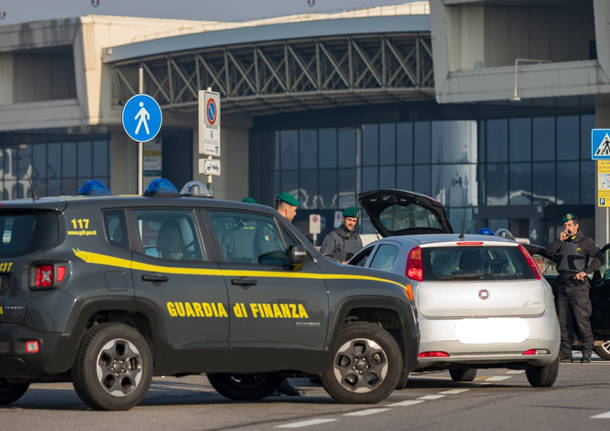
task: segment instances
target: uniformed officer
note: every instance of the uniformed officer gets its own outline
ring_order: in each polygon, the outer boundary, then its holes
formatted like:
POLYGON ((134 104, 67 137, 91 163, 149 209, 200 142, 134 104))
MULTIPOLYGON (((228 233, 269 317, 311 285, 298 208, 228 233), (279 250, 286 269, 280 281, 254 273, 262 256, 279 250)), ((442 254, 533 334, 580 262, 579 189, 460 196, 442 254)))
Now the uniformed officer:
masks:
POLYGON ((571 361, 572 340, 568 325, 569 312, 571 308, 574 317, 575 325, 578 330, 582 344, 582 362, 590 362, 594 340, 590 323, 592 308, 589 293, 589 285, 587 277, 592 274, 602 266, 599 257, 599 250, 593 239, 585 236, 579 232, 579 220, 574 214, 568 213, 561 220, 563 227, 558 239, 549 245, 546 250, 550 256, 556 256, 558 260, 557 269, 559 273, 558 292, 558 311, 561 329, 561 337, 560 360, 564 362, 571 361))
POLYGON ((292 222, 296 215, 296 209, 300 206, 300 202, 293 196, 289 193, 283 192, 277 195, 275 199, 275 209, 285 218, 290 222, 292 222))
POLYGON ((256 200, 251 197, 247 196, 242 199, 242 202, 247 203, 257 204, 256 200))
POLYGON ((334 260, 345 264, 356 252, 362 248, 362 241, 355 228, 358 218, 358 210, 353 207, 348 207, 343 210, 343 215, 342 224, 337 228, 332 231, 325 237, 320 249, 321 254, 329 257, 334 260))

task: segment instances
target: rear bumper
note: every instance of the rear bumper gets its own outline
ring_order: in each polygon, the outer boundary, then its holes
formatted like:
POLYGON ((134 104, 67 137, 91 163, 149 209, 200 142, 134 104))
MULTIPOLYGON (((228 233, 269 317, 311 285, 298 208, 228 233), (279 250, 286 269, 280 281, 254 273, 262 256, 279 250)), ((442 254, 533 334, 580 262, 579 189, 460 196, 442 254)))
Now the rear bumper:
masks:
POLYGON ((2 323, 0 327, 0 377, 12 381, 33 381, 43 377, 55 376, 66 372, 70 369, 73 358, 73 350, 70 346, 69 338, 62 334, 54 332, 35 331, 19 324, 2 323), (40 349, 38 353, 31 354, 25 353, 25 342, 35 340, 39 342, 40 349))
MULTIPOLYGON (((481 343, 461 342, 456 335, 456 328, 460 319, 419 319, 421 335, 419 352, 445 352, 450 356, 444 357, 438 357, 418 358, 417 369, 438 368, 458 365, 463 366, 469 365, 482 368, 497 366, 508 366, 512 367, 527 366, 543 366, 551 364, 558 357, 560 345, 560 333, 559 324, 554 309, 547 309, 542 316, 527 318, 523 318, 529 329, 528 337, 519 342, 491 342, 481 343), (522 354, 530 349, 547 350, 547 354, 527 355, 522 354)), ((481 323, 485 325, 485 318, 481 318, 481 323)))

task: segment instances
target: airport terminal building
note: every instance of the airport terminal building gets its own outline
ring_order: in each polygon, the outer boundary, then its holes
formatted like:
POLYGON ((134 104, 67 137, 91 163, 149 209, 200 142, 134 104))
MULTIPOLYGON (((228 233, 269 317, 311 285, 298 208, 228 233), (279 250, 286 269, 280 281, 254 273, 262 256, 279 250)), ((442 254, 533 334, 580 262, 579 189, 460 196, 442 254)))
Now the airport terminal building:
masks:
MULTIPOLYGON (((610 124, 610 4, 605 0, 434 0, 336 13, 301 15, 235 23, 100 16, 95 15, 0 26, 0 185, 5 199, 33 196, 30 180, 37 196, 75 193, 84 180, 101 178, 115 194, 137 192, 137 145, 128 138, 121 125, 121 106, 139 90, 138 68, 144 69, 144 91, 157 99, 163 110, 163 126, 157 138, 144 146, 144 176, 166 176, 179 187, 190 179, 205 180, 198 172, 197 92, 210 87, 222 95, 221 175, 213 180, 218 198, 238 200, 247 195, 269 206, 279 191, 294 193, 302 204, 294 223, 306 232, 309 213, 322 214, 326 231, 332 228, 336 211, 356 203, 358 192, 378 188, 405 188, 432 196, 446 205, 454 228, 471 232, 483 226, 510 228, 515 234, 543 244, 555 237, 560 215, 569 211, 580 215, 585 232, 596 237, 598 243, 608 243, 607 210, 596 207, 596 167, 591 158, 591 128, 610 128, 610 124)), ((372 229, 363 219, 362 231, 372 229)))

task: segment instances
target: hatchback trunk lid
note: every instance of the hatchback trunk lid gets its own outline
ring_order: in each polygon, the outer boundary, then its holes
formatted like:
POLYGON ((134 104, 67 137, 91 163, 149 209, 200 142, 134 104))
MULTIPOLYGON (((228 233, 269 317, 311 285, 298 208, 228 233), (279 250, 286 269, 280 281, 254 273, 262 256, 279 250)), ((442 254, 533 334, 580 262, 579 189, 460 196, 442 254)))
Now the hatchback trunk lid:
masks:
POLYGON ((399 190, 375 190, 358 194, 359 202, 369 216, 372 224, 383 237, 403 235, 434 233, 454 233, 444 208, 440 202, 428 196, 414 192, 399 190))

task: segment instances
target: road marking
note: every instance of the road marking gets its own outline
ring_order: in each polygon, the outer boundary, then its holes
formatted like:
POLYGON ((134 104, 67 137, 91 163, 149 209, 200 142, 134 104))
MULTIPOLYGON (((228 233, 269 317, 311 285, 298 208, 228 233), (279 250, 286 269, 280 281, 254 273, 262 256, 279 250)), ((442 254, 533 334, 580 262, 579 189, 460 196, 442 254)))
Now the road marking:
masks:
POLYGON ((434 400, 442 398, 446 396, 447 395, 443 395, 434 394, 430 395, 427 395, 416 398, 419 400, 434 400))
POLYGON ((511 370, 506 373, 508 374, 521 374, 525 373, 525 370, 511 370))
POLYGON ((424 400, 404 400, 406 401, 396 402, 398 403, 389 404, 389 406, 394 407, 405 407, 419 404, 424 402, 424 400))
POLYGON ((591 416, 591 419, 610 419, 610 411, 608 412, 593 416, 591 416))
POLYGON ((506 380, 511 378, 511 376, 491 376, 486 379, 486 381, 501 381, 506 380))
POLYGON ((344 416, 363 416, 370 415, 383 412, 390 410, 389 408, 371 408, 373 409, 369 409, 351 412, 344 414, 344 416))
POLYGON ((336 421, 338 419, 330 418, 325 419, 323 418, 316 418, 313 419, 297 422, 290 423, 276 426, 275 428, 298 428, 316 425, 332 422, 336 421))
POLYGON ((462 393, 470 390, 469 388, 465 388, 463 389, 453 389, 440 392, 440 394, 442 394, 449 395, 462 393))

